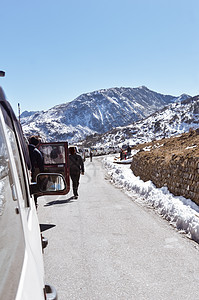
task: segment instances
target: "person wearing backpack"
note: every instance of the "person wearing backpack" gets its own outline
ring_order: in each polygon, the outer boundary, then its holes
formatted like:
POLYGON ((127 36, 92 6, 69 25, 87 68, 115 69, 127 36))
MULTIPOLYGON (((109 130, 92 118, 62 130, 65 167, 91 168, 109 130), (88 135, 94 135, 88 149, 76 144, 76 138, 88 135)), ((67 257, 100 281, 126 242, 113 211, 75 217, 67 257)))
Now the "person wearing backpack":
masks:
POLYGON ((82 157, 76 153, 76 151, 75 147, 71 146, 70 148, 69 146, 69 161, 70 175, 72 182, 73 189, 74 199, 77 199, 78 197, 78 192, 80 173, 83 175, 84 175, 84 165, 82 157))

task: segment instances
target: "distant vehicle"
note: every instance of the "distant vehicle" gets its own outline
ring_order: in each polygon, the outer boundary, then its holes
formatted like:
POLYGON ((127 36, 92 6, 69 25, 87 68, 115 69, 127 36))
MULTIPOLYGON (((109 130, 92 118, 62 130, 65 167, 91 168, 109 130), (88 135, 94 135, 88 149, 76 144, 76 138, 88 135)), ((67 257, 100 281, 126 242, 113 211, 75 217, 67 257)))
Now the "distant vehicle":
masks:
POLYGON ((91 150, 94 156, 96 156, 105 155, 106 153, 104 147, 92 147, 91 150))
POLYGON ((119 153, 120 150, 119 147, 115 146, 108 146, 110 147, 106 147, 105 150, 106 154, 112 154, 119 153))
POLYGON ((116 148, 113 146, 109 146, 108 151, 109 155, 110 154, 116 153, 116 148))
POLYGON ((105 149, 103 148, 105 147, 100 147, 96 149, 98 150, 97 151, 98 155, 105 155, 106 153, 105 149))
POLYGON ((10 105, 6 100, 3 90, 0 87, 0 229, 0 299, 9 300, 13 299, 18 300, 53 300, 57 299, 57 294, 55 288, 49 285, 45 284, 42 248, 41 236, 37 214, 33 197, 34 194, 47 195, 54 195, 65 194, 68 190, 64 177, 56 172, 38 174, 35 183, 30 183, 30 170, 29 155, 20 125, 10 105))
POLYGON ((84 148, 83 151, 85 158, 88 158, 90 155, 90 148, 84 148))

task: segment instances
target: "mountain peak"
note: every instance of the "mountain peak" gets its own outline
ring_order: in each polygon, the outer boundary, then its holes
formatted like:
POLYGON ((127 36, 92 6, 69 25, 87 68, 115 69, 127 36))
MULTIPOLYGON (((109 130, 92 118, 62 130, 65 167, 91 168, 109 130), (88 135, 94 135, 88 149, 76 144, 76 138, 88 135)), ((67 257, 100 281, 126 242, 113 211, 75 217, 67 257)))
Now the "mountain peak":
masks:
POLYGON ((97 133, 104 133, 119 126, 126 126, 140 120, 144 119, 158 110, 163 108, 170 103, 173 103, 176 97, 167 95, 166 96, 150 90, 145 86, 142 86, 138 88, 129 88, 119 87, 98 90, 93 92, 86 93, 81 95, 71 102, 58 105, 42 113, 37 112, 37 114, 31 115, 27 118, 22 118, 21 122, 26 135, 35 134, 39 132, 41 136, 44 136, 47 141, 67 140, 73 142, 84 139, 87 135, 97 133))
POLYGON ((143 85, 141 86, 139 86, 138 89, 150 90, 145 86, 143 85))

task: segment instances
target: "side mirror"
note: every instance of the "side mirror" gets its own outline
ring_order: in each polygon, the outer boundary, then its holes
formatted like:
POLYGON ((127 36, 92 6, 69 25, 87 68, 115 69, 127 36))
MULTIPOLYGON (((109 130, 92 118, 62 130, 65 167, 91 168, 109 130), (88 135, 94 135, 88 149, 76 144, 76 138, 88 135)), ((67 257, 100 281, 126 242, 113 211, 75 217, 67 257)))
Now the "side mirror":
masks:
POLYGON ((30 187, 30 193, 32 194, 53 195, 60 194, 64 194, 64 192, 66 189, 66 183, 64 178, 63 175, 56 173, 39 173, 36 178, 36 182, 31 184, 30 187))

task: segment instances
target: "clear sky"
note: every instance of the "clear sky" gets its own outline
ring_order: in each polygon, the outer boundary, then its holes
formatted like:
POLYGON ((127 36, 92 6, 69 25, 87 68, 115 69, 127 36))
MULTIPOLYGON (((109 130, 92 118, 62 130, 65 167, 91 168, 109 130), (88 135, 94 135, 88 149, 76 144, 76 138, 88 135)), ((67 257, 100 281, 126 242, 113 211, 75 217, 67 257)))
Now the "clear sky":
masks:
POLYGON ((0 19, 1 23, 0 36, 1 40, 0 55, 0 70, 6 71, 6 78, 0 78, 0 83, 15 111, 19 102, 22 110, 45 110, 59 104, 73 100, 81 94, 105 88, 118 87, 136 87, 144 85, 154 91, 175 96, 185 93, 195 96, 199 94, 199 0, 193 0, 64 0, 2 0, 0 8, 0 19))

